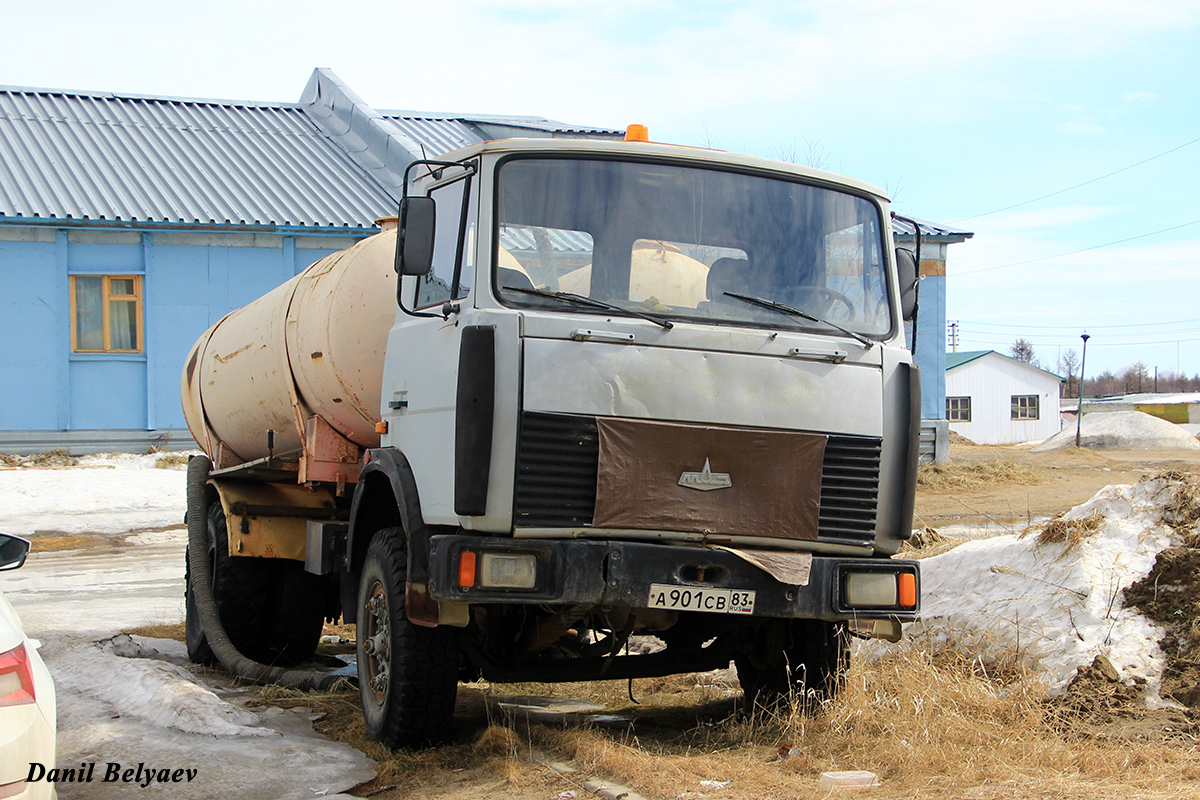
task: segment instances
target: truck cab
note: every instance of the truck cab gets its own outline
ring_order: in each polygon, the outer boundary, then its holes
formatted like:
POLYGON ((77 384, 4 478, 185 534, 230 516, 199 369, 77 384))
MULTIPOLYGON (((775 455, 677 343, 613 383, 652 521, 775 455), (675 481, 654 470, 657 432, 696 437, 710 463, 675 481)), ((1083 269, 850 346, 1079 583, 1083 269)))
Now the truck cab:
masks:
MULTIPOLYGON (((919 609, 917 563, 890 558, 911 531, 920 384, 904 340, 903 295, 892 250, 887 200, 866 184, 810 169, 729 154, 652 144, 530 140, 487 143, 417 167, 413 194, 402 203, 397 258, 399 311, 387 342, 380 411, 386 432, 360 478, 361 510, 387 503, 404 473, 419 510, 420 530, 407 523, 406 612, 412 624, 453 639, 463 673, 493 680, 582 680, 652 676, 726 666, 734 659, 751 702, 798 688, 830 693, 844 666, 847 633, 894 638, 919 609), (660 649, 648 656, 619 654, 639 634, 654 636, 660 649)), ((351 553, 380 524, 360 526, 351 518, 351 553)))

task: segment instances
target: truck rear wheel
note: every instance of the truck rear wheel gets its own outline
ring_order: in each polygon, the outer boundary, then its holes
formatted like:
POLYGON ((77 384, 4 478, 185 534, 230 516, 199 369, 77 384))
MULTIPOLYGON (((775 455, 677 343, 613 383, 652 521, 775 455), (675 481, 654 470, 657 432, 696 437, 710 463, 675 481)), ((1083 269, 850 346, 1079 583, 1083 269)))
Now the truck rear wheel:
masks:
POLYGON ((360 580, 358 596, 357 651, 358 682, 367 729, 371 736, 389 747, 421 747, 446 741, 451 730, 459 667, 457 629, 444 627, 430 628, 413 625, 406 616, 405 593, 407 570, 406 536, 401 528, 379 530, 368 549, 360 580))
POLYGON ((266 649, 273 662, 287 666, 298 664, 311 658, 317 648, 324 622, 327 588, 319 576, 307 572, 301 562, 289 560, 275 560, 275 590, 271 593, 272 606, 269 613, 266 649))
MULTIPOLYGON (((208 543, 213 576, 213 596, 218 608, 222 624, 231 642, 238 651, 254 660, 261 660, 266 653, 262 648, 263 617, 270 590, 270 572, 264 560, 230 556, 225 512, 219 502, 209 505, 207 516, 208 543)), ((196 609, 190 569, 186 573, 185 629, 189 657, 193 662, 213 666, 216 659, 204 635, 196 609)))
POLYGON ((766 635, 735 656, 735 667, 744 692, 747 710, 769 706, 794 698, 832 699, 841 688, 849 662, 848 636, 844 624, 804 619, 770 622, 766 635))

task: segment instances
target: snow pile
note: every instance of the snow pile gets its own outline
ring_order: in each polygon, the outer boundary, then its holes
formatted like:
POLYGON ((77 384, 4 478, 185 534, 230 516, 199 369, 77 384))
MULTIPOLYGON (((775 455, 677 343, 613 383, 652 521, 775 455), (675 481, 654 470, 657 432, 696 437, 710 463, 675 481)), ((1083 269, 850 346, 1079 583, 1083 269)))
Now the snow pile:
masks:
MULTIPOLYGON (((1179 426, 1142 412, 1134 411, 1088 413, 1085 406, 1080 442, 1083 447, 1098 449, 1200 449, 1200 441, 1179 426)), ((1077 426, 1070 426, 1032 448, 1032 452, 1044 452, 1074 446, 1077 426)))
POLYGON ((1158 645, 1165 632, 1136 609, 1123 607, 1122 590, 1149 574, 1158 552, 1181 541, 1182 536, 1161 521, 1164 507, 1174 496, 1179 482, 1164 477, 1144 480, 1134 486, 1110 486, 1062 517, 1079 534, 1064 541, 1041 543, 1036 535, 1008 535, 968 543, 946 553, 922 561, 922 619, 907 632, 918 640, 928 637, 976 650, 986 660, 1021 652, 1028 667, 1043 674, 1052 693, 1062 693, 1078 667, 1090 664, 1098 654, 1107 657, 1125 682, 1144 679, 1151 699, 1158 698, 1165 658, 1158 645))
POLYGON ((189 733, 216 736, 275 736, 277 732, 258 726, 258 718, 253 712, 231 705, 194 681, 194 677, 183 667, 157 660, 157 655, 123 634, 98 643, 74 641, 68 644, 69 656, 51 650, 52 671, 58 691, 81 694, 102 702, 124 716, 131 716, 159 727, 189 733))
MULTIPOLYGON (((183 659, 182 644, 165 640, 119 637, 100 643, 82 636, 54 636, 41 649, 58 687, 58 763, 67 765, 86 761, 115 762, 131 768, 142 762, 149 768, 191 768, 197 772, 193 783, 152 784, 155 800, 238 797, 307 800, 317 797, 349 797, 340 793, 376 777, 376 763, 350 745, 332 741, 313 731, 310 709, 251 709, 235 704, 242 690, 217 687, 215 692, 197 682, 202 679, 174 665, 183 659)), ((84 790, 70 792, 72 797, 121 798, 131 795, 129 785, 101 783, 98 778, 84 790)))
POLYGON ((183 468, 155 468, 157 461, 178 454, 116 455, 81 457, 79 466, 53 469, 0 469, 0 531, 23 536, 44 532, 112 534, 142 529, 157 529, 182 525, 186 504, 186 474, 183 468))

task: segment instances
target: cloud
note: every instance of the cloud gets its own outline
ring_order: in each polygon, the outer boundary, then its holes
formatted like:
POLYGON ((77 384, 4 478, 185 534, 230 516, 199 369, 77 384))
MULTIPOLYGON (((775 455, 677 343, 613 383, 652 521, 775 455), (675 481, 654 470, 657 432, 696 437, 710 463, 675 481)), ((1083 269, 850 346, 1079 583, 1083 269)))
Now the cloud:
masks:
POLYGON ((1070 137, 1075 137, 1099 135, 1108 133, 1108 129, 1096 123, 1087 121, 1076 120, 1062 123, 1055 126, 1055 130, 1064 135, 1070 137))

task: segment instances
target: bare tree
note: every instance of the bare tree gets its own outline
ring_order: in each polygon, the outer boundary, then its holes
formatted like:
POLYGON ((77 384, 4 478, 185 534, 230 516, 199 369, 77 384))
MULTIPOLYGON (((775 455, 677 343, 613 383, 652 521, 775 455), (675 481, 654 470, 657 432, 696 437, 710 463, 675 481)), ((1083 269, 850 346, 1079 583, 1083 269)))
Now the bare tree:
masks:
POLYGON ((1067 348, 1059 355, 1057 366, 1057 371, 1066 377, 1065 397, 1069 397, 1078 396, 1078 392, 1072 393, 1073 386, 1072 382, 1077 373, 1079 366, 1079 362, 1078 355, 1075 350, 1071 348, 1067 348))
POLYGON ((1149 369, 1145 363, 1139 360, 1128 367, 1121 376, 1127 393, 1138 392, 1144 391, 1145 384, 1149 377, 1149 369))
POLYGON ((1027 340, 1023 338, 1019 338, 1010 346, 1009 353, 1014 359, 1028 364, 1033 364, 1035 360, 1035 355, 1033 345, 1027 340))
POLYGON ((813 141, 805 138, 801 147, 794 138, 790 144, 782 145, 777 148, 775 155, 776 159, 785 162, 799 164, 817 169, 828 169, 829 152, 817 141, 813 141))

